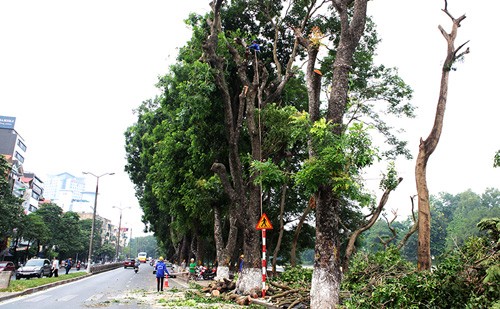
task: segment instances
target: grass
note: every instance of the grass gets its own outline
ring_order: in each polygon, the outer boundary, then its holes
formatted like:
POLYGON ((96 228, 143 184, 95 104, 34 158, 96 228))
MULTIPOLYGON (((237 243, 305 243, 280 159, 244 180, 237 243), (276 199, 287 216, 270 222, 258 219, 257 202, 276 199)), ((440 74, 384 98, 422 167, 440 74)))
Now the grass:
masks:
POLYGON ((59 277, 43 278, 32 279, 26 280, 12 280, 8 288, 4 289, 0 289, 0 292, 18 292, 23 291, 27 289, 32 288, 55 282, 69 279, 83 276, 87 274, 86 272, 79 272, 75 273, 71 273, 67 275, 59 275, 59 277))

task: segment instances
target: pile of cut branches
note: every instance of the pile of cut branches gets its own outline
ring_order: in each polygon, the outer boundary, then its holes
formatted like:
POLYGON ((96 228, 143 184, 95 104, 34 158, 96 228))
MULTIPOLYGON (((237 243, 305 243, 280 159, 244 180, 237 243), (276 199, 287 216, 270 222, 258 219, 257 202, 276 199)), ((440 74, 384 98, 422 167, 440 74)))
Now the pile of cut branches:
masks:
POLYGON ((224 278, 224 279, 210 283, 207 287, 202 289, 201 292, 208 296, 219 297, 225 300, 230 300, 235 302, 240 305, 248 305, 251 303, 251 299, 254 298, 262 297, 262 292, 257 289, 253 289, 249 295, 242 295, 235 293, 236 284, 234 281, 224 278))
POLYGON ((287 284, 282 284, 275 282, 270 281, 269 284, 273 286, 269 288, 269 293, 273 295, 269 298, 274 304, 280 308, 288 308, 290 309, 295 308, 310 308, 310 286, 306 285, 301 287, 292 287, 287 284))

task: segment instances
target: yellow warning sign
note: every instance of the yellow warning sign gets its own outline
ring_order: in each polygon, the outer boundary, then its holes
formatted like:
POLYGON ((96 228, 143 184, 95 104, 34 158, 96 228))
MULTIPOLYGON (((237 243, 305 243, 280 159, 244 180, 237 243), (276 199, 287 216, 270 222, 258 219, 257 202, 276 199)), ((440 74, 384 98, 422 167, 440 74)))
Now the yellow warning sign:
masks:
POLYGON ((270 222, 265 213, 264 213, 260 219, 256 227, 256 229, 273 229, 273 228, 270 222))

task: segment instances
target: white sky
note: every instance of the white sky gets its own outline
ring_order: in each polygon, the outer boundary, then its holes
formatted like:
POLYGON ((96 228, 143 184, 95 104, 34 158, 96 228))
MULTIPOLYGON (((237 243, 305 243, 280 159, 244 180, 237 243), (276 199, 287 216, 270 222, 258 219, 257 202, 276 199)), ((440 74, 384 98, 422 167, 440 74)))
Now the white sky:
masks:
MULTIPOLYGON (((144 1, 70 1, 38 0, 14 1, 0 0, 0 115, 16 117, 16 129, 25 140, 28 147, 25 169, 40 175, 68 172, 80 177, 83 170, 99 175, 113 171, 117 175, 100 178, 97 213, 118 223, 119 212, 113 205, 131 206, 133 210, 124 210, 122 226, 133 228, 133 238, 144 228, 140 219, 142 212, 134 195, 133 186, 125 172, 124 131, 137 120, 132 111, 144 100, 154 97, 158 92, 154 86, 158 76, 165 74, 176 57, 177 49, 189 39, 190 33, 183 22, 190 12, 203 13, 209 11, 208 0, 193 0, 182 2, 148 0, 144 1)), ((469 40, 470 53, 456 71, 451 73, 448 101, 443 132, 440 142, 428 165, 428 183, 431 193, 444 191, 456 194, 470 188, 479 194, 487 187, 498 187, 500 171, 492 168, 492 158, 500 143, 496 138, 499 101, 496 90, 500 68, 496 55, 499 45, 495 35, 496 15, 500 10, 500 2, 449 0, 449 11, 456 17, 466 14, 455 45, 469 40)), ((374 16, 382 42, 378 51, 378 62, 399 68, 399 73, 414 90, 413 104, 418 107, 416 119, 403 121, 412 152, 416 158, 420 136, 426 138, 431 128, 438 96, 442 62, 445 56, 445 42, 437 28, 440 23, 448 32, 452 23, 441 10, 445 1, 429 0, 375 0, 369 2, 369 14, 374 16)), ((399 208, 402 215, 409 214, 409 196, 415 194, 414 161, 399 161, 398 169, 405 180, 389 200, 387 208, 399 208)), ((95 190, 95 178, 88 178, 88 190, 95 190)), ((376 178, 379 170, 372 173, 376 178)))

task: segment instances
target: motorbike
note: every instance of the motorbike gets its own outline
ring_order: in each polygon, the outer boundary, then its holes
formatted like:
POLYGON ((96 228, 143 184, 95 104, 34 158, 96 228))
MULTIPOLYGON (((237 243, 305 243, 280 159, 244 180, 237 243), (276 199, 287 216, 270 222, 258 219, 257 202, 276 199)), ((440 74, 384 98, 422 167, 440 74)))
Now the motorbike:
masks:
POLYGON ((81 267, 81 265, 79 261, 76 265, 76 270, 79 271, 81 267))
POLYGON ((199 270, 197 273, 197 277, 200 281, 201 279, 205 280, 211 280, 215 277, 217 272, 216 269, 208 269, 208 268, 204 266, 201 266, 197 269, 199 270))
POLYGON ((150 262, 150 266, 154 266, 154 259, 151 259, 150 262))
POLYGON ((134 265, 134 269, 135 273, 138 273, 139 269, 139 264, 137 263, 135 264, 134 265))

